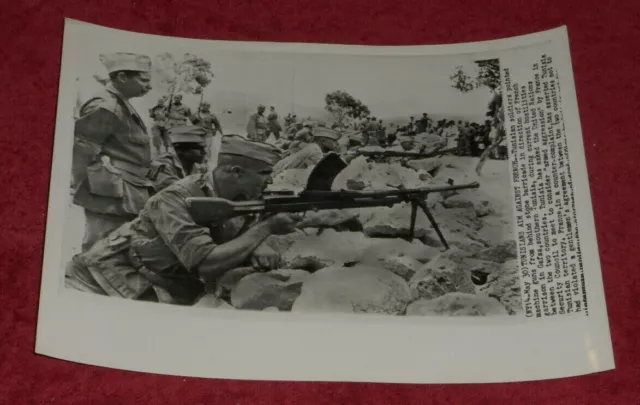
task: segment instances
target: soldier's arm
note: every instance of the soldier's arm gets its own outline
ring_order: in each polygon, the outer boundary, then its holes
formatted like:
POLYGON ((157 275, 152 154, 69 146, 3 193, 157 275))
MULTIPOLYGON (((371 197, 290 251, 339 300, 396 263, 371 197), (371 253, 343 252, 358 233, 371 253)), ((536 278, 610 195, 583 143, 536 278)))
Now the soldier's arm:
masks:
POLYGON ((186 196, 174 190, 168 189, 149 201, 147 209, 149 216, 156 230, 165 243, 187 270, 195 273, 206 282, 214 281, 227 271, 239 266, 248 259, 250 254, 272 233, 267 222, 260 222, 252 227, 235 239, 223 244, 216 245, 210 235, 208 228, 195 223, 188 212, 185 200, 186 196))
POLYGON ((107 100, 96 98, 85 105, 80 113, 80 118, 76 120, 74 131, 73 161, 72 180, 75 186, 83 180, 86 175, 86 169, 95 160, 102 150, 103 145, 112 134, 116 128, 121 123, 111 107, 107 104, 107 100))
POLYGON ((151 163, 151 169, 148 176, 152 182, 152 186, 156 194, 157 193, 174 183, 180 180, 177 172, 169 165, 163 162, 158 162, 156 161, 151 163))
POLYGON ((217 117, 217 116, 212 114, 212 121, 213 125, 217 132, 223 133, 222 127, 217 117))

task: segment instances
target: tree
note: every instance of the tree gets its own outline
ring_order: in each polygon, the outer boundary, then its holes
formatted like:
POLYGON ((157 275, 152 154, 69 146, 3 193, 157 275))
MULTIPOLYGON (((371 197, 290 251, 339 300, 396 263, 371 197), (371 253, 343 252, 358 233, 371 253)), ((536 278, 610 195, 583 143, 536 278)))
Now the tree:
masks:
POLYGON ((326 94, 325 99, 326 104, 325 109, 332 114, 337 124, 341 126, 344 124, 347 119, 354 119, 368 116, 370 112, 369 108, 360 101, 345 91, 338 90, 331 93, 326 94))
POLYGON ((465 72, 462 66, 455 66, 453 74, 449 76, 453 88, 463 93, 466 93, 481 87, 486 87, 493 91, 500 88, 500 68, 499 59, 492 59, 488 60, 482 60, 474 61, 477 68, 475 79, 473 78, 465 72))
MULTIPOLYGON (((211 81, 214 76, 209 62, 195 55, 188 53, 184 54, 182 59, 176 60, 171 53, 165 53, 156 56, 153 65, 154 72, 151 79, 155 82, 154 86, 164 90, 168 93, 170 98, 176 93, 201 94, 200 103, 201 105, 205 89, 211 81)), ((201 109, 199 104, 198 111, 201 109)))

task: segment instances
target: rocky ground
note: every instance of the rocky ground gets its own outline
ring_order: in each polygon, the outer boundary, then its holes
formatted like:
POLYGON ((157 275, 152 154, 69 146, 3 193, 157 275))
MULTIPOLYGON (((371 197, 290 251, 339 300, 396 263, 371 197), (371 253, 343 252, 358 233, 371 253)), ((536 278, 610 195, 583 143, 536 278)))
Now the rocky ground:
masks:
MULTIPOLYGON (((414 241, 408 242, 410 207, 404 203, 390 207, 308 212, 305 216, 306 227, 292 234, 270 237, 267 242, 283 256, 282 269, 259 274, 251 267, 233 269, 219 281, 216 294, 205 296, 196 307, 304 312, 372 313, 395 315, 435 315, 468 316, 515 315, 521 313, 520 286, 516 265, 516 246, 512 233, 512 209, 508 161, 488 160, 480 178, 474 172, 478 158, 446 156, 412 160, 392 158, 384 162, 371 162, 362 156, 355 158, 333 183, 333 189, 378 190, 446 185, 451 180, 455 185, 479 181, 480 188, 430 195, 426 201, 451 248, 445 251, 425 215, 418 211, 414 241)), ((78 207, 71 206, 66 223, 65 240, 65 261, 79 249, 83 231, 83 213, 78 207)), ((275 179, 272 188, 302 190, 311 169, 285 170, 275 179)))
MULTIPOLYGON (((436 315, 469 316, 515 315, 521 313, 520 286, 516 266, 516 246, 512 233, 512 215, 508 161, 490 160, 486 164, 481 178, 474 173, 478 158, 444 156, 417 160, 394 159, 390 162, 370 162, 364 157, 355 158, 333 183, 333 189, 382 190, 445 185, 451 180, 456 184, 478 181, 481 188, 429 195, 427 202, 451 248, 445 251, 425 215, 418 212, 414 241, 408 242, 410 207, 404 203, 390 207, 309 212, 305 216, 305 228, 293 234, 271 237, 267 242, 283 255, 283 269, 258 274, 251 268, 236 269, 228 274, 218 286, 218 294, 231 304, 208 297, 199 306, 275 311, 311 312, 372 313, 395 315, 436 315)), ((295 169, 282 172, 274 181, 273 189, 302 190, 311 169, 295 169)))

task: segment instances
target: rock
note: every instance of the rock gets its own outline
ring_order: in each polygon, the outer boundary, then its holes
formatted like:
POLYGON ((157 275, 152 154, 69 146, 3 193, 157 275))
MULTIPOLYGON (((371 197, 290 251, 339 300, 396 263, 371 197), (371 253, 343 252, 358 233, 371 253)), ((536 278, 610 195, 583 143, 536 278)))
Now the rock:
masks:
POLYGON ((412 168, 417 171, 422 170, 427 172, 433 176, 442 165, 442 163, 440 159, 436 157, 431 158, 427 158, 407 161, 406 164, 408 167, 412 168))
POLYGON ((307 235, 301 230, 297 230, 296 232, 290 234, 284 235, 271 235, 262 243, 266 243, 270 247, 281 254, 285 252, 300 238, 307 235))
POLYGON ((515 240, 508 240, 496 246, 487 248, 480 251, 476 253, 473 257, 479 259, 502 263, 512 259, 517 259, 517 245, 515 240))
POLYGON ((411 294, 406 282, 402 278, 391 272, 381 268, 363 265, 358 265, 350 268, 340 267, 331 267, 325 268, 313 274, 303 285, 301 294, 294 303, 292 312, 330 312, 353 313, 373 313, 395 315, 403 314, 407 304, 411 298, 411 294))
POLYGON ((494 213, 494 210, 489 206, 489 202, 487 201, 486 201, 475 202, 474 206, 476 217, 480 218, 494 213))
POLYGON ((474 208, 475 206, 474 202, 470 201, 463 197, 457 195, 443 201, 442 204, 445 208, 474 208))
MULTIPOLYGON (((389 208, 385 207, 378 208, 373 212, 371 216, 361 216, 360 219, 363 225, 363 230, 366 235, 372 237, 389 237, 393 238, 404 237, 408 237, 410 228, 411 218, 411 205, 406 203, 401 203, 389 208)), ((424 236, 428 233, 431 226, 427 218, 423 213, 419 213, 416 217, 414 233, 414 237, 419 238, 424 236)))
POLYGON ((233 289, 241 279, 250 274, 256 273, 258 271, 252 267, 240 267, 229 270, 225 273, 216 281, 215 286, 215 295, 227 299, 233 289))
POLYGON ((401 277, 406 281, 410 280, 417 271, 422 267, 422 263, 410 257, 406 256, 391 256, 384 259, 379 262, 379 266, 384 268, 401 277))
POLYGON ((419 145, 422 153, 431 153, 443 148, 446 146, 446 140, 438 135, 434 134, 423 133, 415 136, 414 140, 415 140, 416 145, 419 145))
POLYGON ((418 176, 420 180, 425 181, 429 181, 433 179, 432 175, 427 172, 427 171, 421 169, 419 170, 418 171, 418 176))
POLYGON ((427 316, 431 315, 460 316, 492 316, 507 315, 508 313, 504 306, 498 300, 491 298, 462 293, 449 293, 435 299, 420 299, 410 304, 407 308, 406 315, 416 315, 427 316))
POLYGON ((367 263, 379 267, 379 263, 389 257, 395 256, 402 257, 409 257, 421 263, 425 263, 441 253, 439 249, 425 245, 421 242, 417 240, 410 242, 399 238, 397 239, 376 239, 373 243, 363 254, 363 258, 362 263, 367 263))
POLYGON ((313 271, 326 267, 334 265, 342 266, 346 263, 352 263, 359 262, 367 248, 372 245, 373 241, 360 232, 337 232, 331 229, 328 229, 320 235, 309 235, 299 237, 295 242, 283 255, 283 260, 286 268, 295 268, 313 271))
POLYGON ((206 294, 195 303, 192 307, 205 308, 230 309, 234 309, 234 307, 230 305, 225 301, 214 294, 206 294))
POLYGON ((261 310, 264 312, 280 312, 280 310, 276 307, 268 307, 261 310))
POLYGON ((414 298, 420 298, 433 299, 448 293, 455 292, 462 292, 471 294, 475 293, 475 287, 471 280, 471 274, 470 270, 463 260, 471 255, 456 248, 451 248, 450 250, 442 253, 430 261, 417 271, 409 282, 410 289, 414 298))
POLYGON ((309 176, 314 167, 310 167, 305 169, 287 169, 278 174, 273 180, 273 184, 270 185, 269 190, 292 190, 296 192, 302 191, 305 187, 309 176))
POLYGON ((498 300, 507 310, 509 314, 514 315, 521 313, 523 311, 520 279, 518 270, 516 260, 510 260, 501 265, 497 271, 493 271, 488 277, 486 284, 476 288, 478 294, 494 298, 498 300))
POLYGON ((276 270, 265 273, 257 273, 251 274, 241 279, 231 292, 231 302, 234 307, 240 309, 245 309, 262 310, 268 307, 275 307, 282 311, 289 311, 294 301, 298 296, 303 283, 309 276, 308 272, 300 270, 276 270))
POLYGON ((347 179, 346 184, 347 189, 354 190, 363 190, 366 186, 366 185, 363 181, 359 180, 347 179))
POLYGON ((398 189, 400 187, 411 188, 424 187, 425 183, 414 170, 404 167, 398 163, 378 163, 368 162, 364 156, 359 156, 351 161, 348 167, 337 175, 332 185, 332 190, 338 190, 353 189, 374 191, 398 189))
POLYGON ((359 217, 359 213, 348 210, 323 210, 314 212, 311 211, 307 212, 303 220, 299 223, 298 227, 301 229, 310 228, 327 228, 336 227, 349 221, 355 220, 359 217))

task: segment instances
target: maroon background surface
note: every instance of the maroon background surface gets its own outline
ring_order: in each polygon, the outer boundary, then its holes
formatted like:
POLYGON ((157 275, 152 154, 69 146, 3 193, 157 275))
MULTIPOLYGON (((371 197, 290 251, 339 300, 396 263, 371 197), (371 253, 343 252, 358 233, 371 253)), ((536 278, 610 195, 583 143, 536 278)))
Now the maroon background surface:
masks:
POLYGON ((640 276, 637 249, 640 245, 640 216, 637 209, 640 141, 637 108, 640 101, 639 71, 640 9, 639 1, 531 0, 491 1, 399 1, 389 0, 329 1, 281 0, 269 6, 267 1, 157 0, 63 0, 48 2, 37 0, 11 0, 0 4, 0 123, 0 211, 2 218, 0 241, 0 404, 289 404, 532 404, 640 404, 639 338, 640 276), (63 16, 127 30, 166 35, 209 39, 390 45, 437 44, 497 39, 568 25, 605 285, 617 370, 606 373, 552 381, 483 385, 417 385, 261 382, 183 378, 121 371, 75 364, 33 354, 52 151, 63 24, 63 16))

